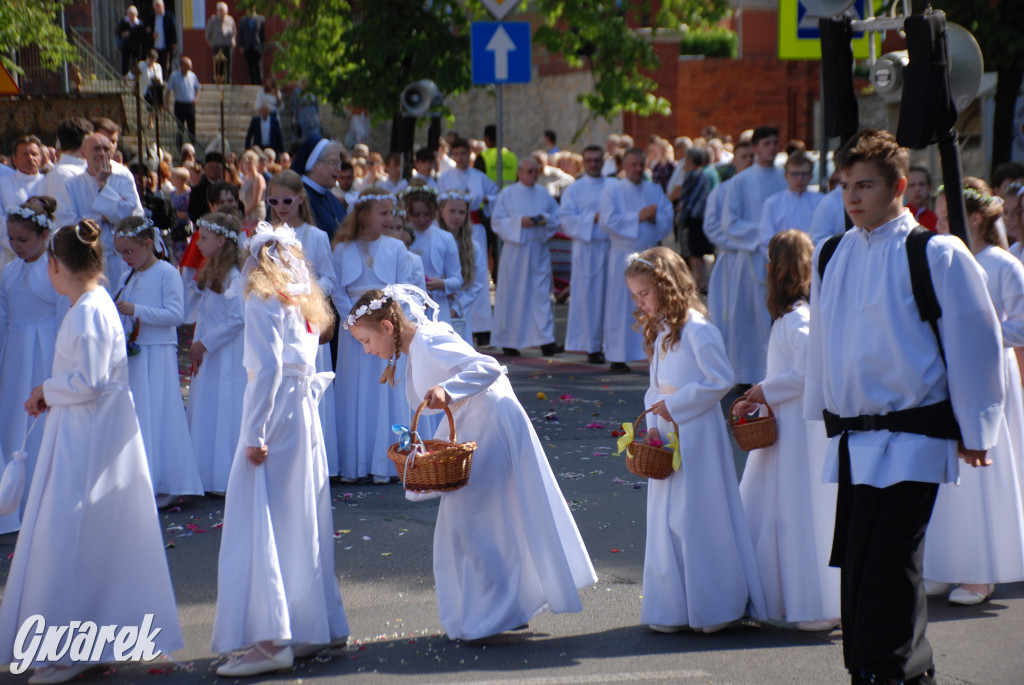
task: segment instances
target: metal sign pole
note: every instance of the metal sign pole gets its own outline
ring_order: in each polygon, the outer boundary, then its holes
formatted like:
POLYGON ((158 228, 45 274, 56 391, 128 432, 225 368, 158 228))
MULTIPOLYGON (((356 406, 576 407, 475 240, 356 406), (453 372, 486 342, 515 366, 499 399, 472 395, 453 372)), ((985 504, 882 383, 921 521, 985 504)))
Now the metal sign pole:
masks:
POLYGON ((503 135, 503 87, 500 83, 496 85, 497 95, 497 115, 496 136, 497 154, 496 158, 497 170, 497 184, 500 190, 503 186, 503 162, 502 157, 503 135))

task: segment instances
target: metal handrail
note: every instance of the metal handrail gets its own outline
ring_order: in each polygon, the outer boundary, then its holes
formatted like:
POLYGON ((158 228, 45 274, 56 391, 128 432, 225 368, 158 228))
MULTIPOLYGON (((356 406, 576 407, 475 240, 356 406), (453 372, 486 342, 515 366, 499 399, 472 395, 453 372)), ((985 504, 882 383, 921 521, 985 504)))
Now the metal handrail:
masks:
MULTIPOLYGON (((72 43, 80 55, 80 61, 75 65, 69 65, 72 71, 71 80, 77 92, 118 93, 130 103, 131 107, 125 109, 130 128, 134 130, 134 115, 136 99, 141 103, 144 122, 158 117, 160 134, 159 147, 165 150, 177 150, 180 141, 189 141, 191 137, 172 114, 164 108, 151 105, 137 93, 134 81, 125 81, 114 66, 89 43, 75 27, 68 27, 68 33, 72 43)), ((149 147, 154 141, 155 133, 144 128, 142 137, 144 146, 149 147)), ((134 147, 125 139, 126 146, 134 147)), ((165 73, 165 81, 169 75, 165 73)), ((133 136, 138 134, 133 131, 133 136)))

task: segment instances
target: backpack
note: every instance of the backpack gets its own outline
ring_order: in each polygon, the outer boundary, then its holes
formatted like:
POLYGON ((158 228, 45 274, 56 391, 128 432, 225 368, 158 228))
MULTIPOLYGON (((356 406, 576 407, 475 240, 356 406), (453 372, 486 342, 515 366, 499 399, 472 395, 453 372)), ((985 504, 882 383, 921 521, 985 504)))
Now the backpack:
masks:
MULTIPOLYGON (((928 241, 936 234, 919 225, 911 230, 906 242, 907 246, 907 255, 913 294, 921 320, 927 322, 933 331, 938 345, 938 350, 945 366, 946 362, 944 350, 938 328, 938 321, 942 314, 941 307, 937 299, 931 277, 926 251, 928 241)), ((827 265, 837 248, 844 234, 840 233, 824 241, 819 254, 818 269, 819 279, 822 279, 827 265)))

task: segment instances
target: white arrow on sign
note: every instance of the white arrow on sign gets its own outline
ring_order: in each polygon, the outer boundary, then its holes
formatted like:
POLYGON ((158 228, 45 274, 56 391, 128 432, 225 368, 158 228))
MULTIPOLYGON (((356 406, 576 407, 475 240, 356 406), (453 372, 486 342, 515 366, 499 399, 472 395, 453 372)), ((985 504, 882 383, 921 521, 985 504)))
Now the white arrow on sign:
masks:
POLYGON ((495 61, 495 81, 508 80, 509 76, 508 61, 508 53, 517 49, 515 44, 509 36, 504 27, 499 26, 486 46, 486 51, 493 52, 495 61))

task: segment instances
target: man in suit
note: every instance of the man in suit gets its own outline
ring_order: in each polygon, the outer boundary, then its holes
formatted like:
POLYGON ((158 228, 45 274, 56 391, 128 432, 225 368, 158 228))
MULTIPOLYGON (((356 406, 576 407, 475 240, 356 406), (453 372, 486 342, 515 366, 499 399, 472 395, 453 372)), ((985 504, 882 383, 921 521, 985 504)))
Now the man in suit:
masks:
POLYGON ((256 85, 262 84, 263 80, 262 69, 262 57, 265 38, 265 20, 263 16, 256 13, 255 9, 251 9, 241 20, 239 27, 239 41, 245 57, 251 84, 256 85))
POLYGON ((259 114, 251 118, 245 139, 245 148, 248 149, 254 145, 263 148, 271 148, 279 155, 283 150, 283 140, 278 116, 271 113, 269 107, 265 104, 260 107, 259 114))
POLYGON ((165 10, 165 0, 154 0, 152 4, 153 10, 148 13, 143 24, 147 42, 147 49, 156 49, 158 54, 157 60, 164 74, 171 74, 170 67, 171 60, 176 52, 177 42, 177 29, 174 14, 165 10))

